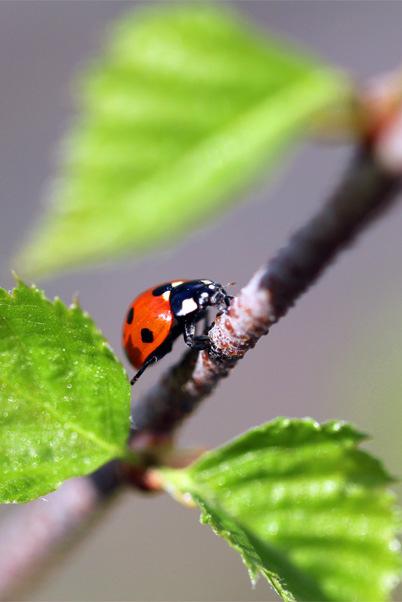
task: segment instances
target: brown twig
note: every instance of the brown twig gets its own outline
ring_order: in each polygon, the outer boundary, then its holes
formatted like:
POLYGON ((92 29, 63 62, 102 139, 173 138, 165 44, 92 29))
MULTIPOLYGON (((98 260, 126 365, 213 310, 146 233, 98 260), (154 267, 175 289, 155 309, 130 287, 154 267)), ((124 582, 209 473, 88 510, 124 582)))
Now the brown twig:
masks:
MULTIPOLYGON (((135 429, 132 434, 131 443, 136 448, 166 441, 180 424, 216 386, 282 315, 283 316, 305 290, 314 283, 322 271, 329 266, 338 253, 351 243, 367 224, 390 206, 401 187, 402 160, 401 143, 402 126, 400 114, 393 129, 388 121, 381 138, 376 131, 376 138, 371 137, 369 146, 360 151, 345 175, 340 185, 318 214, 293 236, 287 246, 265 266, 259 270, 233 301, 228 313, 218 316, 209 334, 211 341, 211 352, 188 352, 134 407, 135 429)), ((157 485, 140 472, 135 475, 114 462, 105 466, 90 477, 72 480, 48 497, 48 502, 39 500, 16 510, 15 515, 1 527, 0 548, 0 599, 5 600, 26 584, 28 579, 42 571, 54 553, 82 532, 83 527, 90 523, 95 512, 102 509, 123 484, 131 483, 140 488, 142 476, 144 489, 154 489, 157 485)))
POLYGON ((138 433, 169 434, 181 423, 216 386, 269 329, 275 323, 284 315, 302 293, 313 284, 324 269, 329 266, 339 252, 347 248, 356 237, 374 218, 387 209, 396 198, 401 185, 401 177, 379 163, 369 147, 365 146, 358 154, 347 171, 341 183, 326 204, 305 226, 295 233, 288 244, 265 266, 258 271, 234 299, 228 312, 217 317, 209 335, 212 344, 210 352, 201 352, 197 357, 191 352, 187 353, 181 361, 168 371, 156 385, 139 401, 134 409, 134 424, 136 429, 132 437, 134 442, 138 433))
POLYGON ((66 482, 58 490, 45 499, 41 498, 25 506, 21 506, 10 511, 10 515, 1 525, 0 550, 0 599, 9 601, 31 586, 60 556, 61 549, 81 537, 86 530, 109 504, 112 495, 103 495, 91 478, 77 478, 66 482))

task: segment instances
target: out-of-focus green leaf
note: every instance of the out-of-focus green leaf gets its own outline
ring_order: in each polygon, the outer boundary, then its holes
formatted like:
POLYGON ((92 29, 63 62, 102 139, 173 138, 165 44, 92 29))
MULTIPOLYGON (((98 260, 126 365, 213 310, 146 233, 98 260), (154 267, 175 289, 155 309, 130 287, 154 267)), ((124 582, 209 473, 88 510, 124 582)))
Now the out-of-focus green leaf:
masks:
POLYGON ((11 294, 0 288, 0 503, 25 502, 52 491, 64 480, 73 476, 88 474, 112 458, 124 455, 129 428, 130 387, 123 368, 88 315, 75 305, 68 308, 58 299, 51 303, 37 288, 19 283, 11 294))
POLYGON ((29 245, 22 252, 19 261, 25 271, 38 273, 112 257, 120 253, 151 248, 164 239, 182 235, 236 199, 232 192, 259 169, 267 169, 271 159, 303 129, 312 116, 331 103, 341 104, 347 85, 340 74, 311 60, 298 51, 261 37, 231 15, 216 9, 187 5, 143 15, 137 12, 125 16, 116 28, 104 57, 82 83, 82 116, 66 142, 62 175, 54 184, 51 206, 29 245))
POLYGON ((390 479, 377 459, 357 448, 363 436, 349 425, 334 421, 321 425, 309 419, 302 420, 281 418, 250 431, 222 448, 208 453, 187 469, 160 471, 164 487, 175 496, 186 501, 192 501, 200 507, 202 520, 241 554, 253 582, 259 574, 263 574, 284 600, 337 601, 353 600, 365 602, 386 600, 399 575, 400 563, 395 537, 398 524, 394 506, 394 496, 387 489, 390 479))

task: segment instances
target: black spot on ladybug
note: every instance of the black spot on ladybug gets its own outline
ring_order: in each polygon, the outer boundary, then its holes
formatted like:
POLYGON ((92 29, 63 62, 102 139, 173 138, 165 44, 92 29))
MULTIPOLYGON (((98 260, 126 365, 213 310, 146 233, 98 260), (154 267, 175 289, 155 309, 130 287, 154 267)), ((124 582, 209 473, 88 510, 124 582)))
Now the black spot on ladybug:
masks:
POLYGON ((134 309, 135 308, 131 307, 127 315, 127 316, 126 320, 128 325, 132 324, 134 316, 134 309))
POLYGON ((164 292, 171 290, 171 284, 169 283, 170 284, 165 284, 156 288, 152 291, 152 295, 155 296, 159 296, 163 295, 164 292))
POLYGON ((141 339, 143 343, 152 343, 154 339, 154 337, 152 331, 147 328, 142 328, 141 331, 141 339))

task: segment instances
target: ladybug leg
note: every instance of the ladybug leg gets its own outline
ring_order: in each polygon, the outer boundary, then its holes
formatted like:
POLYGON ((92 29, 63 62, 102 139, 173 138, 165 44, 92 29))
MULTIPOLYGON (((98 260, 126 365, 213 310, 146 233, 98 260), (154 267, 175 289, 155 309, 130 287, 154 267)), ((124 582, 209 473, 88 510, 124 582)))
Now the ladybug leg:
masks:
POLYGON ((184 324, 183 335, 185 343, 190 347, 192 347, 195 336, 196 328, 196 324, 194 321, 188 322, 190 321, 185 321, 184 324))
POLYGON ((226 294, 223 300, 217 307, 218 311, 218 315, 219 315, 226 312, 229 308, 231 303, 231 300, 235 297, 226 294))
POLYGON ((131 385, 134 385, 135 383, 140 377, 143 374, 147 367, 154 363, 158 361, 158 357, 155 355, 156 356, 152 356, 148 357, 142 366, 133 377, 130 382, 131 385))
POLYGON ((203 328, 203 334, 206 335, 207 335, 209 330, 211 326, 209 318, 209 313, 207 309, 206 308, 205 313, 203 328))
POLYGON ((195 336, 196 326, 196 321, 187 322, 187 320, 184 324, 184 330, 183 334, 185 343, 191 348, 197 350, 203 350, 208 349, 210 345, 210 341, 209 337, 205 335, 195 336))

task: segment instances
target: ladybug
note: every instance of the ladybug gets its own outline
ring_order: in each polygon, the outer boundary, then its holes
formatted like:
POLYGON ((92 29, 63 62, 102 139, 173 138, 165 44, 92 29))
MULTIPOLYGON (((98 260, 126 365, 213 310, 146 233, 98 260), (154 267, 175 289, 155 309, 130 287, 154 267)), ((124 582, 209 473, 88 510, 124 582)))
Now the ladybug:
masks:
POLYGON ((156 286, 145 291, 135 298, 129 308, 123 327, 123 347, 130 362, 138 371, 132 379, 131 385, 137 380, 149 365, 159 360, 170 351, 175 340, 182 334, 185 342, 191 348, 201 350, 208 348, 209 344, 208 336, 196 336, 196 324, 203 318, 207 319, 208 306, 215 306, 219 312, 227 311, 231 298, 220 284, 208 279, 200 280, 176 280, 156 286))

